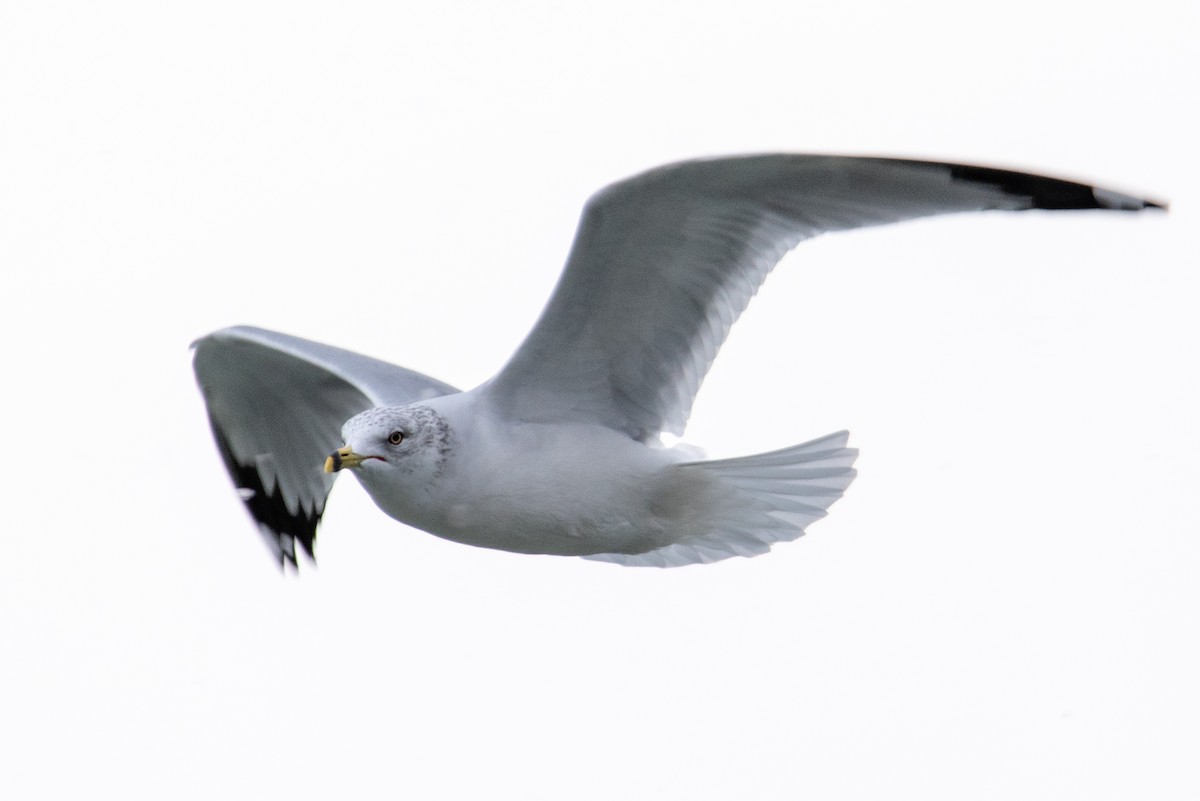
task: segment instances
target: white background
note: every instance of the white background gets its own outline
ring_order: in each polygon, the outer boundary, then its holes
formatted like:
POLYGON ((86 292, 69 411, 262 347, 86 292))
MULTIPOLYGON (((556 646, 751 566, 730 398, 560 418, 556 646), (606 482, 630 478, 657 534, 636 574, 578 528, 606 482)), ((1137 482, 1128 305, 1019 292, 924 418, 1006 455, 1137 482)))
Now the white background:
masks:
POLYGON ((245 2, 6 2, 0 3, 0 260, 4 521, 0 534, 0 797, 35 798, 994 799, 1195 799, 1200 792, 1200 659, 1197 655, 1200 448, 1195 187, 1195 3, 735 3, 454 4, 245 2), (336 486, 318 542, 320 567, 281 577, 243 513, 212 444, 189 364, 188 342, 225 324, 257 324, 381 356, 466 388, 491 376, 527 332, 557 276, 584 199, 605 183, 661 163, 696 156, 764 151, 843 152, 953 159, 1048 172, 1172 200, 1171 214, 981 214, 827 237, 801 246, 776 272, 736 329, 701 392, 686 439, 721 457, 777 448, 848 427, 861 452, 859 480, 808 536, 760 558, 665 572, 469 549, 403 527, 382 515, 353 481, 336 486))

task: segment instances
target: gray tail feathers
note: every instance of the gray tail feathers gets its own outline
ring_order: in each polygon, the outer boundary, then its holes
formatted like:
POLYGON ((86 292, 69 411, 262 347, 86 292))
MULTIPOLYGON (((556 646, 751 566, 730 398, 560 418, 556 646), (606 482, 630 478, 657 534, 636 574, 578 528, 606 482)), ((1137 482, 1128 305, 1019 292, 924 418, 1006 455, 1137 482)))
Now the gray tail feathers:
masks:
POLYGON ((718 561, 735 556, 748 557, 766 553, 774 543, 793 540, 801 536, 808 525, 826 515, 828 508, 840 497, 856 475, 853 464, 857 456, 857 449, 847 448, 848 432, 842 431, 802 444, 771 452, 732 459, 682 463, 676 469, 706 471, 721 489, 721 500, 714 515, 702 529, 686 534, 674 543, 639 554, 594 554, 585 558, 627 565, 668 567, 718 561))

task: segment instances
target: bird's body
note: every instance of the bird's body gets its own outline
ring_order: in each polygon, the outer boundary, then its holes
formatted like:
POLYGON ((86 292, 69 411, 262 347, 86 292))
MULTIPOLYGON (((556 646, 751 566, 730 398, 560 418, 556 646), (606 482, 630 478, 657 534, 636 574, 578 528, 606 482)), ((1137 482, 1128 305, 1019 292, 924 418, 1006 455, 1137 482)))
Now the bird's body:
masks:
MULTIPOLYGON (((388 469, 379 461, 364 462, 356 474, 384 512, 391 517, 447 539, 478 546, 527 553, 578 555, 609 551, 642 551, 670 543, 667 531, 681 522, 679 510, 670 509, 665 499, 671 485, 687 480, 675 477, 672 468, 678 459, 671 450, 646 446, 608 428, 578 424, 506 423, 480 402, 479 393, 472 391, 424 402, 419 408, 431 410, 425 422, 439 431, 438 461, 428 461, 411 471, 388 469)), ((347 426, 344 439, 360 452, 370 418, 361 425, 347 426)))
POLYGON ((490 405, 490 396, 483 388, 400 407, 377 407, 354 417, 343 426, 344 456, 353 455, 357 477, 383 511, 395 519, 452 541, 511 552, 582 556, 632 564, 670 564, 756 554, 767 550, 772 542, 797 537, 805 524, 819 517, 852 480, 855 451, 845 448, 845 432, 777 453, 719 462, 689 461, 690 449, 640 442, 602 425, 514 421, 490 405))
POLYGON ((855 476, 845 431, 771 453, 718 461, 697 461, 694 450, 662 447, 659 433, 681 434, 700 383, 733 322, 781 256, 802 239, 832 231, 958 211, 1097 208, 1132 210, 1158 205, 1108 190, 1034 175, 959 165, 870 158, 779 155, 689 162, 656 169, 606 188, 589 202, 562 278, 538 323, 508 364, 492 379, 466 393, 401 367, 286 335, 245 327, 221 330, 197 342, 195 366, 219 448, 249 510, 280 559, 295 561, 295 540, 309 553, 334 473, 349 467, 387 515, 448 540, 505 551, 579 556, 630 565, 671 566, 765 553, 776 542, 795 539, 840 496, 855 476), (345 446, 331 454, 322 475, 319 458, 337 446, 338 427, 345 446))

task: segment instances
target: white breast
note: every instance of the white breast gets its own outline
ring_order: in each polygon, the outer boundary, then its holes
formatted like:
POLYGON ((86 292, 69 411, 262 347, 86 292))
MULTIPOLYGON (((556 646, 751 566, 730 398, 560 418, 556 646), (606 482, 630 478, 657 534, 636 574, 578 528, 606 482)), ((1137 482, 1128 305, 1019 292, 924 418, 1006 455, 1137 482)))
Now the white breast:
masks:
POLYGON ((468 422, 453 421, 454 436, 451 455, 431 501, 433 514, 424 527, 433 534, 469 544, 520 552, 574 555, 615 551, 636 553, 671 541, 663 514, 675 511, 681 489, 670 466, 680 459, 669 451, 644 445, 606 427, 572 424, 523 424, 476 418, 468 422))

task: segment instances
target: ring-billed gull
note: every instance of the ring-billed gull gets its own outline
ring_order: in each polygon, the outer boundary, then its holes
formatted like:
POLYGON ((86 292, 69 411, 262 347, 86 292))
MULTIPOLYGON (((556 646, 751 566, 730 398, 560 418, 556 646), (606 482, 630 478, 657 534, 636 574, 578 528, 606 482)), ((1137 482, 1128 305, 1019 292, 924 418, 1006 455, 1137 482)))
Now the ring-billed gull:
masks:
POLYGON ((349 467, 384 513, 451 541, 515 552, 572 555, 629 565, 674 566, 765 553, 776 542, 796 539, 838 499, 856 474, 845 431, 770 453, 717 461, 698 461, 687 448, 661 446, 660 434, 682 435, 697 390, 728 331, 772 268, 796 244, 817 234, 946 213, 981 210, 1082 209, 1138 210, 1162 204, 1073 182, 1005 170, 921 161, 835 156, 766 155, 683 162, 662 167, 611 185, 588 201, 563 274, 536 326, 501 372, 468 392, 406 369, 330 346, 252 327, 225 328, 195 342, 194 366, 219 450, 252 517, 280 562, 296 564, 296 540, 311 558, 316 529, 336 473, 349 467))

